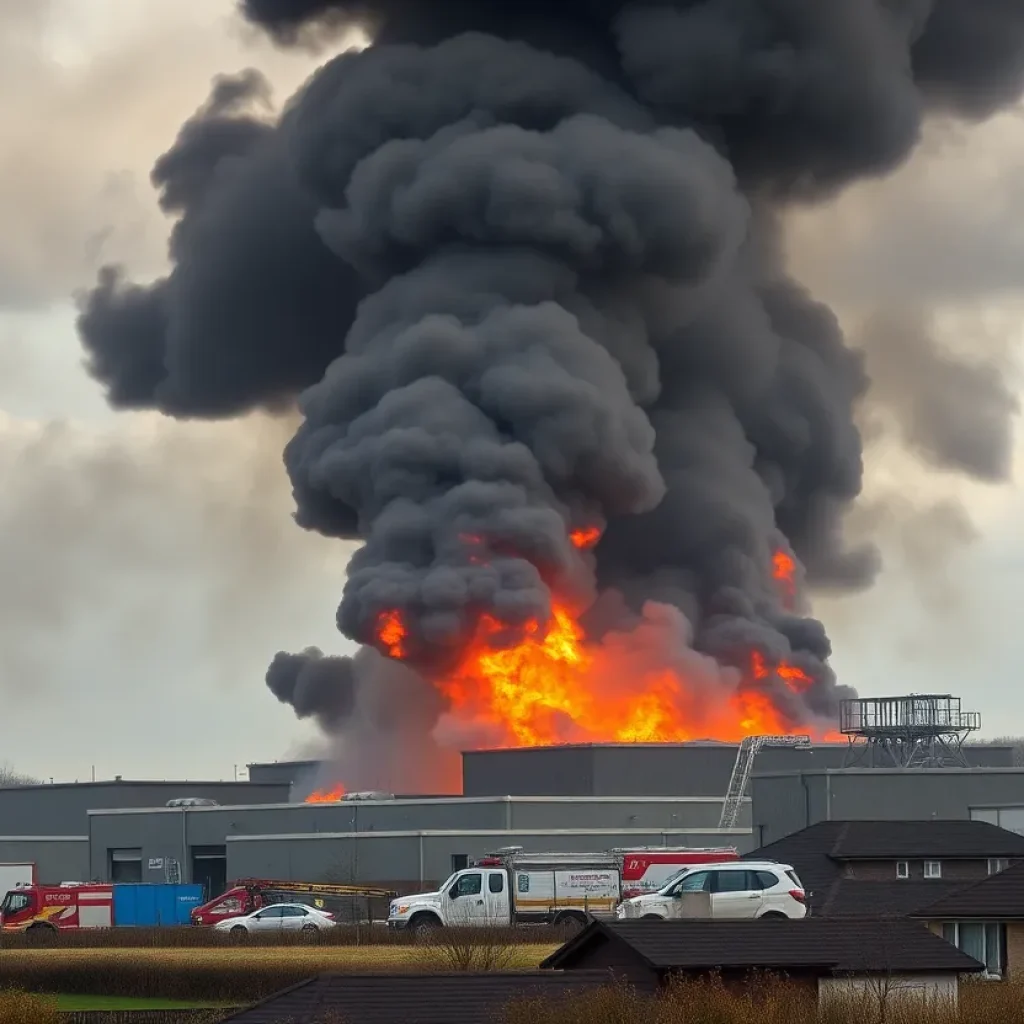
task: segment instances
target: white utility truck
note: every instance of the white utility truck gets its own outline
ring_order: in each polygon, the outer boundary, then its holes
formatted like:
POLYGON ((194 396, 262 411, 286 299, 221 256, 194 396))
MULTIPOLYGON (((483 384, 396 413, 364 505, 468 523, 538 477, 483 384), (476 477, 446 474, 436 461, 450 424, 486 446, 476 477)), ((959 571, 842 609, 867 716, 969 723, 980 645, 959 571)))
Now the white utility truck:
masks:
POLYGON ((734 861, 739 857, 734 848, 707 850, 660 848, 617 850, 601 853, 524 853, 521 847, 507 847, 479 860, 471 866, 454 872, 437 891, 399 897, 390 903, 388 926, 421 930, 446 926, 496 926, 517 923, 551 923, 559 925, 583 925, 589 916, 613 918, 618 902, 631 892, 652 892, 681 868, 694 863, 734 861))

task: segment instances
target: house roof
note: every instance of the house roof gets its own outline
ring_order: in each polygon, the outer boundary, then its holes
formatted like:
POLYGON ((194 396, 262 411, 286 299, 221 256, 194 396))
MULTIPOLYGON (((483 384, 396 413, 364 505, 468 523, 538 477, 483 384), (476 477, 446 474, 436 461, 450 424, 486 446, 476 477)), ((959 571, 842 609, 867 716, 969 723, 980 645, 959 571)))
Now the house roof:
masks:
POLYGON ((839 878, 813 899, 813 914, 829 917, 899 917, 912 915, 917 910, 963 889, 965 885, 964 881, 900 879, 873 881, 839 878))
POLYGON ((502 1008, 519 998, 562 998, 611 983, 608 970, 583 970, 569 974, 557 971, 504 973, 422 973, 324 974, 278 993, 253 1006, 222 1019, 227 1024, 320 1024, 328 1013, 350 1024, 489 1024, 500 1016, 502 1008))
MULTIPOLYGON (((763 969, 789 970, 808 967, 826 973, 897 971, 902 972, 968 972, 984 970, 983 965, 910 919, 864 919, 808 918, 799 920, 757 920, 595 921, 543 962, 542 967, 570 970, 575 963, 585 968, 589 953, 611 942, 624 944, 654 970, 763 969)), ((612 958, 606 951, 601 960, 606 966, 612 958)))
POLYGON ((812 902, 817 912, 827 898, 825 891, 842 875, 844 862, 862 860, 975 860, 1003 857, 1024 857, 1024 836, 1005 830, 987 822, 972 820, 924 820, 920 821, 828 821, 820 822, 746 854, 744 859, 761 859, 766 857, 792 864, 809 892, 815 894, 812 902))
POLYGON ((973 918, 1010 920, 1024 918, 1024 861, 1011 866, 1003 871, 966 886, 961 884, 955 892, 943 896, 916 909, 914 916, 932 920, 973 918))

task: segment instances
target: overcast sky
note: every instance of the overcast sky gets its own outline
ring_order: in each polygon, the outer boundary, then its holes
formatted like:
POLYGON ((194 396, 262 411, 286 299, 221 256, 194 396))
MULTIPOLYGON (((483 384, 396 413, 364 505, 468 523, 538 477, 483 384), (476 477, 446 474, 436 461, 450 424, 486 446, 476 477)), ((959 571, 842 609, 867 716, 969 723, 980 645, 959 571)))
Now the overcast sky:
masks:
MULTIPOLYGON (((231 0, 6 0, 0 7, 0 457, 0 761, 44 778, 129 777, 232 777, 235 765, 293 755, 316 737, 264 688, 264 671, 274 651, 315 645, 334 653, 348 648, 332 623, 349 550, 295 528, 280 452, 291 425, 259 418, 225 424, 182 424, 147 414, 112 413, 85 372, 74 328, 74 292, 91 284, 101 263, 124 262, 137 279, 162 270, 168 226, 147 180, 152 162, 206 96, 213 74, 256 66, 274 83, 277 100, 284 100, 316 65, 310 54, 277 52, 234 20, 231 0)), ((828 207, 801 211, 790 224, 791 257, 801 278, 839 311, 852 337, 863 339, 877 386, 865 414, 868 486, 850 527, 882 545, 887 568, 873 591, 815 602, 833 638, 839 678, 865 694, 948 690, 982 713, 986 734, 1024 733, 1022 594, 1024 587, 1024 501, 1015 484, 1024 455, 1018 428, 1007 451, 1010 480, 983 483, 951 470, 922 443, 915 425, 930 409, 908 397, 924 386, 932 403, 971 406, 973 394, 941 359, 909 372, 882 342, 888 325, 911 321, 955 359, 999 371, 1013 398, 1019 393, 1024 264, 1024 110, 969 129, 933 124, 917 157, 893 178, 857 187, 828 207)), ((981 437, 989 437, 985 408, 975 408, 981 437)))

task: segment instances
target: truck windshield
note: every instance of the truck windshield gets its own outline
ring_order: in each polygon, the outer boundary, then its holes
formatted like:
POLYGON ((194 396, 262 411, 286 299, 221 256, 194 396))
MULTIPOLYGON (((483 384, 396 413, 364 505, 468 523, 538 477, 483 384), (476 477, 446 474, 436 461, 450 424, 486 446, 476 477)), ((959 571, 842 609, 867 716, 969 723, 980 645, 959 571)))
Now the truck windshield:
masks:
POLYGON ((6 894, 3 901, 0 905, 0 914, 5 915, 14 914, 29 908, 31 905, 31 898, 29 894, 18 891, 11 891, 6 894))

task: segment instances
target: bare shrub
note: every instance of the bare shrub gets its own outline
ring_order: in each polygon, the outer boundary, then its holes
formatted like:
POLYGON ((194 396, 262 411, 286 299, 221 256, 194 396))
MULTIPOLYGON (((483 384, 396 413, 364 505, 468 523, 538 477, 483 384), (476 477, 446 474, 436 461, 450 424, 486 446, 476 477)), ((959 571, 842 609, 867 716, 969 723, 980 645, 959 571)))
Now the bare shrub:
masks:
POLYGON ((456 925, 437 929, 426 936, 423 948, 439 969, 454 971, 481 972, 505 971, 521 966, 521 948, 523 943, 514 936, 515 929, 479 927, 467 925, 456 925))

